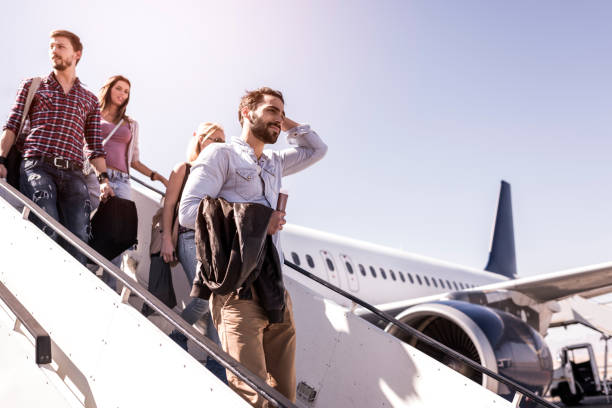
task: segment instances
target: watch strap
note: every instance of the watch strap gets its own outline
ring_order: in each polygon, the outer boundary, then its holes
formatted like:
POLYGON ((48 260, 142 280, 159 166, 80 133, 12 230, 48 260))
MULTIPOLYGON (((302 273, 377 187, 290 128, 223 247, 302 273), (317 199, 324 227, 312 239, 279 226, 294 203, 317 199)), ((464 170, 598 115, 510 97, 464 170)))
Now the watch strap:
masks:
POLYGON ((107 172, 105 171, 100 173, 99 173, 97 177, 99 183, 100 181, 100 183, 105 179, 109 179, 109 176, 107 172))

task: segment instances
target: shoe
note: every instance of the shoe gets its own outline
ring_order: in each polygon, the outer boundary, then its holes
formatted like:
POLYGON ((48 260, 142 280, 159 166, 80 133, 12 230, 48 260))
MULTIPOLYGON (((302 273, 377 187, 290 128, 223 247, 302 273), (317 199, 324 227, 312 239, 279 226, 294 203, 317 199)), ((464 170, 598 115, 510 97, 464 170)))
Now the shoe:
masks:
POLYGON ((205 367, 210 371, 218 378, 227 385, 228 383, 226 375, 226 369, 212 357, 208 356, 206 362, 205 367))
POLYGON ((169 337, 174 341, 182 348, 186 351, 188 350, 187 344, 187 340, 188 340, 186 336, 180 332, 176 330, 174 330, 170 333, 169 337))

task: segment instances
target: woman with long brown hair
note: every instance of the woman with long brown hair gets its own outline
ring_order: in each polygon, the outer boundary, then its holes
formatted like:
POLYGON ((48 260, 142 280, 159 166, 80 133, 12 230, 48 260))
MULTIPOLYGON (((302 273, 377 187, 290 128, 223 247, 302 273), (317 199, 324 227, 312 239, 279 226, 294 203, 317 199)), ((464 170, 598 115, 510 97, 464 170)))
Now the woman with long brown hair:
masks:
POLYGON ((138 123, 133 119, 127 116, 126 111, 130 96, 131 84, 127 78, 121 75, 116 75, 109 78, 101 89, 99 95, 99 101, 102 119, 101 121, 102 137, 106 141, 105 146, 107 167, 112 188, 117 196, 127 199, 131 199, 131 190, 129 184, 129 169, 133 168, 154 181, 161 181, 165 186, 169 182, 160 174, 152 170, 141 162, 139 155, 138 123))
MULTIPOLYGON (((169 182, 160 174, 152 170, 141 162, 139 155, 138 123, 133 119, 127 116, 126 111, 130 96, 131 84, 129 80, 121 75, 116 75, 107 79, 98 96, 102 118, 101 123, 102 136, 106 153, 107 172, 110 184, 116 196, 130 200, 132 195, 129 178, 129 169, 133 168, 148 177, 153 181, 161 181, 165 186, 169 182)), ((116 279, 105 273, 102 278, 111 288, 116 289, 116 279)), ((111 261, 118 267, 121 265, 122 253, 111 261)), ((97 207, 96 203, 92 203, 93 208, 97 207)))

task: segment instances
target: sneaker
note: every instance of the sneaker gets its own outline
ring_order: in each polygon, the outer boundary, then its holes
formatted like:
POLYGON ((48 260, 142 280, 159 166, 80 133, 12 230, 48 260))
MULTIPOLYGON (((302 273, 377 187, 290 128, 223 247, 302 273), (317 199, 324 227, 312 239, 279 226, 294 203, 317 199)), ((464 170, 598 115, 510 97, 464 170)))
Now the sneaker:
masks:
POLYGON ((176 330, 174 330, 170 333, 169 337, 174 341, 182 348, 186 351, 188 350, 187 344, 187 340, 188 340, 186 336, 180 332, 176 330))
POLYGON ((210 371, 218 378, 227 385, 228 383, 226 375, 226 369, 218 362, 213 358, 209 356, 208 355, 206 362, 205 367, 210 371))

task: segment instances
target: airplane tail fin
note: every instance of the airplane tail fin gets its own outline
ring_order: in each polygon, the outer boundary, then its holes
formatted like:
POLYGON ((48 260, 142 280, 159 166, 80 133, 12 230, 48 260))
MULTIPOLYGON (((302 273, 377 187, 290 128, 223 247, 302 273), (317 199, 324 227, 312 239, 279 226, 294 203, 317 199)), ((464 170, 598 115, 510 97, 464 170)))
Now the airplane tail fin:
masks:
POLYGON ((512 209, 510 184, 502 180, 499 197, 495 222, 488 261, 485 270, 489 271, 511 278, 515 278, 517 274, 512 209))

